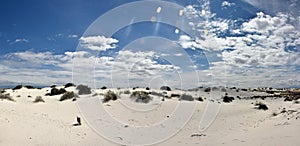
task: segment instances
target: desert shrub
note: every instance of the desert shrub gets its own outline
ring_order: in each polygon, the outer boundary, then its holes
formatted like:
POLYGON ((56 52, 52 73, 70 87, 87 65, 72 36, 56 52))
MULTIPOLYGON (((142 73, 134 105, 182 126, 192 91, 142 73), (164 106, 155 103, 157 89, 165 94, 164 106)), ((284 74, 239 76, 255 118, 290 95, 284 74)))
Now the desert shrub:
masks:
POLYGON ((101 87, 100 89, 104 90, 108 88, 105 86, 101 87))
POLYGON ((221 90, 222 92, 226 92, 226 91, 225 87, 222 87, 221 90))
POLYGON ((219 87, 212 87, 211 90, 215 90, 214 91, 219 89, 217 88, 219 87))
POLYGON ((55 88, 57 86, 55 85, 51 85, 50 88, 55 88))
POLYGON ((0 92, 1 94, 7 92, 4 90, 0 90, 0 92))
POLYGON ((37 96, 33 102, 36 103, 41 102, 45 102, 41 96, 37 96))
POLYGON ((150 90, 150 88, 148 87, 145 88, 146 90, 150 90))
POLYGON ((268 110, 268 108, 266 104, 259 102, 260 103, 256 103, 255 105, 257 109, 264 110, 268 110))
POLYGON ((64 88, 59 89, 55 88, 52 88, 49 95, 49 93, 46 94, 46 96, 50 96, 59 95, 64 93, 67 92, 64 88))
POLYGON ((284 101, 293 101, 292 97, 285 97, 284 101))
POLYGON ((232 102, 234 99, 233 97, 230 97, 226 95, 226 96, 223 97, 223 102, 228 103, 232 102))
POLYGON ((117 94, 110 90, 104 95, 104 98, 102 102, 104 103, 109 101, 112 100, 117 100, 118 97, 117 94))
POLYGON ((0 99, 3 100, 5 99, 11 101, 16 101, 8 94, 0 94, 0 99))
POLYGON ((190 101, 194 101, 194 99, 191 95, 183 94, 182 94, 180 98, 181 100, 190 101))
POLYGON ((71 86, 75 87, 76 85, 72 83, 69 83, 65 84, 64 88, 73 87, 71 86))
POLYGON ((159 93, 157 92, 153 91, 149 93, 152 95, 161 97, 165 96, 161 93, 159 93))
POLYGON ((33 96, 29 95, 26 97, 30 98, 33 96))
POLYGON ((241 99, 241 97, 239 96, 236 97, 237 99, 241 99))
POLYGON ((206 89, 205 87, 204 92, 210 92, 211 90, 211 88, 209 87, 207 88, 206 89))
POLYGON ((80 95, 91 94, 91 88, 87 87, 89 86, 82 85, 78 85, 76 89, 79 90, 78 94, 80 95))
POLYGON ((12 90, 17 90, 22 88, 24 86, 20 85, 15 86, 12 90))
POLYGON ((131 98, 135 100, 135 102, 144 103, 149 103, 152 99, 151 95, 150 97, 149 94, 150 93, 143 91, 136 91, 132 93, 130 97, 131 98))
POLYGON ((161 85, 160 90, 171 91, 171 88, 168 86, 162 86, 161 85))
POLYGON ((175 94, 173 93, 169 96, 172 97, 180 97, 180 94, 175 94))
POLYGON ((124 93, 125 94, 130 94, 130 91, 129 90, 125 90, 124 93))
POLYGON ((198 101, 202 101, 200 102, 204 101, 202 97, 199 97, 195 99, 198 101))
POLYGON ((36 88, 30 85, 27 85, 23 87, 26 87, 24 88, 30 89, 34 89, 36 88))
POLYGON ((21 95, 17 95, 16 97, 21 97, 21 95))
POLYGON ((249 91, 247 89, 243 88, 239 90, 245 91, 249 91))
POLYGON ((63 94, 59 100, 60 101, 68 100, 69 99, 78 98, 78 95, 73 92, 67 92, 63 94))

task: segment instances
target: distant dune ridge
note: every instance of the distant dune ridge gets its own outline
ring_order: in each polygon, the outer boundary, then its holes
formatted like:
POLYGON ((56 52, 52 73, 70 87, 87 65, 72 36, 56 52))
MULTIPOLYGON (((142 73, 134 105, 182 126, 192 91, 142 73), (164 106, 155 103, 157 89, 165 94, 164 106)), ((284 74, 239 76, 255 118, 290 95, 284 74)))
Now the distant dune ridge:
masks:
MULTIPOLYGON (((84 85, 76 85, 72 83, 41 88, 36 88, 29 85, 19 85, 11 89, 0 89, 0 127, 2 132, 0 134, 0 145, 96 145, 100 143, 104 145, 119 145, 100 136, 90 127, 77 106, 78 100, 88 100, 91 98, 95 98, 99 99, 99 105, 103 105, 106 111, 110 113, 113 117, 123 122, 128 127, 140 125, 152 125, 171 118, 177 118, 172 114, 178 104, 182 102, 196 102, 196 108, 191 118, 179 133, 163 142, 156 145, 269 145, 296 145, 300 143, 298 136, 300 129, 300 90, 295 88, 286 89, 264 88, 256 88, 242 89, 235 87, 200 87, 187 90, 173 89, 169 86, 163 86, 159 89, 150 89, 149 87, 119 88, 109 88, 105 86, 98 89, 93 89, 84 85), (212 103, 222 106, 216 118, 207 130, 202 132, 198 131, 199 122, 208 105, 212 103), (134 106, 143 108, 150 107, 152 109, 140 111, 132 107, 134 106)), ((118 135, 118 139, 123 139, 122 135, 118 135)), ((107 120, 101 119, 102 123, 107 120)))

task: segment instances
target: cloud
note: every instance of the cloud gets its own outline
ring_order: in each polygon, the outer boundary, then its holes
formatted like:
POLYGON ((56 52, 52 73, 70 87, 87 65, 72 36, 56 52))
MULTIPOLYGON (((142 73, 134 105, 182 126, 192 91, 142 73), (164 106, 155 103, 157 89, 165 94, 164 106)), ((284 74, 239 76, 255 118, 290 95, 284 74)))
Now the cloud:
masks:
POLYGON ((68 38, 78 38, 78 35, 74 34, 70 34, 69 36, 68 34, 68 38))
POLYGON ((80 45, 85 48, 98 51, 105 51, 109 49, 113 49, 117 47, 116 43, 120 42, 116 39, 112 38, 107 38, 104 36, 90 36, 88 37, 81 37, 80 40, 80 45))
POLYGON ((9 44, 13 45, 11 44, 22 43, 29 43, 29 40, 24 38, 18 38, 16 39, 12 42, 9 44))
MULTIPOLYGON (((256 17, 244 20, 242 24, 238 24, 231 20, 216 18, 213 13, 204 25, 200 18, 197 23, 193 17, 190 17, 190 25, 193 29, 198 31, 198 36, 194 38, 184 35, 179 37, 178 43, 184 48, 199 49, 208 51, 206 55, 210 63, 210 68, 208 69, 198 71, 202 76, 198 78, 212 77, 214 80, 204 80, 201 82, 206 82, 213 85, 223 84, 224 85, 231 85, 248 87, 263 86, 286 87, 292 85, 291 80, 295 86, 300 84, 299 80, 293 80, 294 78, 299 78, 300 54, 300 47, 299 16, 295 17, 288 13, 277 13, 274 15, 268 15, 262 12, 258 12, 256 17), (228 25, 220 25, 225 22, 229 22, 228 25), (218 26, 220 27, 210 27, 212 26, 218 26), (207 29, 207 33, 203 32, 207 29), (211 26, 204 26, 210 24, 211 26), (215 55, 208 55, 210 54, 217 54, 215 55)), ((201 8, 197 10, 193 10, 191 14, 186 15, 193 15, 201 13, 201 8)))
POLYGON ((229 7, 236 5, 234 4, 236 3, 231 3, 227 1, 223 1, 221 5, 221 6, 226 8, 229 7))

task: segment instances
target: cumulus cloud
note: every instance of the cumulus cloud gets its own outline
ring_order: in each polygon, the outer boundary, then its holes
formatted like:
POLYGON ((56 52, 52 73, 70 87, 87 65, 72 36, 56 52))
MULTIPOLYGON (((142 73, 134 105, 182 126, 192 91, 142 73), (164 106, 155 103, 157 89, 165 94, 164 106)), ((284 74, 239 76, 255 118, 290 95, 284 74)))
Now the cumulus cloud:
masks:
POLYGON ((105 51, 109 49, 113 49, 117 47, 116 43, 120 42, 116 39, 112 38, 108 38, 104 36, 89 36, 87 37, 81 37, 80 40, 80 45, 85 48, 98 51, 105 51))
MULTIPOLYGON (((210 77, 210 76, 214 78, 210 83, 215 84, 222 83, 227 85, 231 84, 232 85, 248 87, 254 87, 259 85, 264 86, 291 86, 290 82, 292 78, 299 78, 299 70, 296 69, 300 67, 300 54, 299 50, 300 42, 299 22, 299 18, 287 13, 278 13, 274 15, 268 15, 262 12, 258 12, 256 17, 246 20, 238 26, 231 27, 232 22, 235 26, 235 21, 218 19, 212 14, 206 23, 216 27, 206 27, 202 20, 195 21, 195 19, 191 19, 190 26, 200 34, 193 38, 184 35, 179 38, 178 43, 184 48, 198 49, 205 50, 212 54, 217 52, 217 55, 212 55, 212 58, 208 58, 210 61, 210 68, 206 70, 199 70, 200 74, 210 77), (229 22, 228 25, 222 25, 223 22, 229 22), (228 32, 225 36, 223 32, 228 32), (207 33, 202 32, 207 31, 207 33)), ((190 6, 189 8, 192 16, 197 14, 190 6)), ((198 9, 198 14, 201 12, 201 9, 198 9)), ((294 82, 299 84, 299 80, 294 82)))

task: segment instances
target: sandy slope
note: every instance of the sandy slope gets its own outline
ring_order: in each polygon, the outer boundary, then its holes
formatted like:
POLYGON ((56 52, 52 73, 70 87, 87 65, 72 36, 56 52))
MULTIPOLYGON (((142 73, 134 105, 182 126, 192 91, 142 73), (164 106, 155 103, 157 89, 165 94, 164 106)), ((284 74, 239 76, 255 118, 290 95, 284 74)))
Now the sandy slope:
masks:
MULTIPOLYGON (((167 140, 156 145, 257 145, 296 145, 300 143, 299 134, 300 136, 300 104, 295 104, 292 102, 284 102, 280 99, 267 99, 263 101, 270 109, 266 111, 254 109, 253 103, 257 100, 235 100, 231 103, 221 103, 220 111, 213 123, 205 132, 198 132, 199 123, 209 101, 208 99, 203 102, 193 101, 197 102, 195 111, 191 119, 179 133, 167 140), (284 108, 293 112, 289 113, 283 113, 276 116, 272 116, 273 112, 280 113, 284 108)), ((76 116, 82 117, 77 106, 78 101, 74 102, 70 100, 59 102, 60 95, 49 97, 44 96, 46 92, 49 92, 50 88, 45 88, 41 90, 33 89, 22 89, 14 91, 8 89, 6 92, 11 94, 16 101, 14 102, 4 100, 0 102, 0 145, 99 145, 119 145, 111 142, 100 136, 82 119, 82 126, 73 126, 76 121, 76 116), (33 103, 34 98, 39 95, 44 97, 45 103, 33 103), (21 97, 16 96, 21 95, 21 97)), ((104 108, 112 114, 115 118, 129 125, 150 125, 169 118, 179 102, 176 98, 164 100, 162 103, 161 98, 157 97, 148 105, 140 108, 149 108, 151 112, 137 112, 129 108, 124 107, 124 105, 130 105, 130 101, 126 99, 124 94, 124 98, 106 103, 104 103, 104 108)), ((200 95, 209 99, 209 94, 201 91, 199 92, 189 92, 189 94, 200 95)), ((96 93, 104 93, 108 90, 97 90, 96 93)), ((68 88, 69 91, 75 91, 75 88, 68 88)), ((82 98, 79 100, 86 100, 82 98)))

